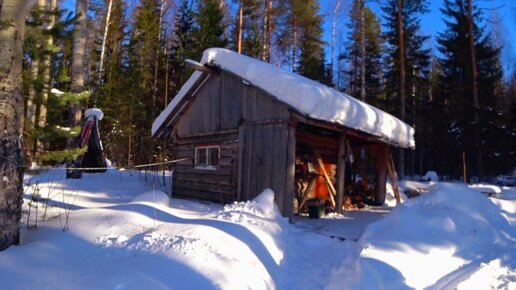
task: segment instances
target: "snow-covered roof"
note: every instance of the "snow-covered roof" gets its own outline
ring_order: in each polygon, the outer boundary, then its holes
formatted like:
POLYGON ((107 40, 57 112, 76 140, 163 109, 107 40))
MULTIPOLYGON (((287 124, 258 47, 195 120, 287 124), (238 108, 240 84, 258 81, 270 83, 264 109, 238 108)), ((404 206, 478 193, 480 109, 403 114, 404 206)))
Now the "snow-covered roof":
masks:
MULTIPOLYGON (((414 129, 410 126, 397 118, 381 110, 327 86, 294 73, 289 72, 273 65, 229 50, 218 48, 211 48, 204 51, 201 63, 214 66, 237 75, 254 86, 261 89, 282 102, 288 105, 301 114, 314 119, 334 123, 376 136, 390 143, 409 148, 415 148, 414 129)), ((185 84, 178 94, 159 116, 155 120, 152 127, 152 136, 164 125, 167 118, 201 76, 202 72, 196 71, 185 84)))

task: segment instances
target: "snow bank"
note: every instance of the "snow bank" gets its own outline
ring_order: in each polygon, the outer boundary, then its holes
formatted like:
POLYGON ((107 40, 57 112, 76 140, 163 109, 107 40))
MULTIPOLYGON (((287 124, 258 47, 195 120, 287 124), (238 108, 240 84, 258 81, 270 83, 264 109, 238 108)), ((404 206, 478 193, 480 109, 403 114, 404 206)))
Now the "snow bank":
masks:
MULTIPOLYGON (((384 204, 389 207, 394 207, 397 205, 395 196, 393 188, 389 180, 386 184, 386 195, 385 202, 384 204)), ((399 191, 401 204, 407 200, 407 197, 404 192, 403 188, 400 182, 399 187, 399 191)))
POLYGON ((428 171, 422 178, 422 180, 429 181, 434 181, 434 182, 438 181, 438 176, 436 172, 434 171, 428 171))
MULTIPOLYGON (((359 241, 360 249, 356 262, 352 266, 352 274, 360 277, 353 283, 344 283, 345 278, 342 274, 351 272, 348 264, 335 273, 329 289, 335 289, 339 285, 349 285, 349 289, 384 289, 388 288, 407 289, 411 287, 418 289, 429 287, 433 289, 455 288, 464 280, 483 269, 497 269, 496 277, 488 281, 483 285, 495 285, 505 278, 512 281, 515 274, 516 258, 516 230, 500 212, 499 208, 485 196, 461 184, 438 184, 430 188, 430 193, 410 200, 392 210, 390 215, 368 227, 359 241)), ((487 274, 481 277, 493 277, 487 274)))
POLYGON ((135 197, 132 202, 143 202, 157 204, 165 206, 169 206, 170 204, 170 199, 167 194, 162 191, 156 190, 152 191, 148 191, 135 197))
POLYGON ((473 185, 468 185, 469 188, 473 189, 485 194, 494 195, 492 194, 496 195, 500 194, 502 191, 499 186, 488 184, 471 184, 473 185))
POLYGON ((274 192, 270 189, 266 189, 252 200, 244 202, 236 202, 226 205, 223 210, 215 214, 215 218, 241 223, 244 222, 250 223, 256 225, 261 225, 273 223, 276 223, 280 225, 286 222, 282 216, 274 201, 274 192))

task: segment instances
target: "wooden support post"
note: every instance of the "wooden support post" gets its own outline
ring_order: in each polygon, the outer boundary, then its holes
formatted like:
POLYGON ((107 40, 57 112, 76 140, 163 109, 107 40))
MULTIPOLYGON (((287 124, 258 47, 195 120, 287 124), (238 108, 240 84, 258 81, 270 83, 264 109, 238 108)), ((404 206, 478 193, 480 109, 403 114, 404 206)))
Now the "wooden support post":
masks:
POLYGON ((246 127, 244 124, 240 124, 238 130, 238 136, 239 140, 238 147, 238 163, 237 196, 237 201, 242 201, 243 197, 243 196, 242 192, 245 187, 244 188, 242 183, 245 179, 243 178, 244 170, 243 166, 244 166, 244 146, 246 145, 245 140, 245 131, 246 127))
POLYGON ((376 188, 375 203, 381 206, 380 201, 384 202, 386 194, 386 182, 388 170, 387 166, 388 158, 388 147, 387 146, 376 149, 377 159, 378 157, 377 168, 377 179, 376 188))
POLYGON ((398 185, 397 183, 398 177, 396 172, 392 155, 392 153, 389 149, 388 152, 387 165, 393 189, 396 201, 397 204, 401 203, 401 202, 398 185))
POLYGON ((288 128, 287 154, 286 173, 286 179, 285 192, 283 204, 284 204, 283 213, 284 216, 289 218, 289 221, 292 222, 293 214, 293 204, 295 196, 295 173, 296 139, 296 129, 295 125, 290 124, 288 128))
POLYGON ((315 152, 317 160, 317 161, 322 172, 329 190, 329 194, 332 205, 333 206, 335 207, 336 205, 335 197, 336 193, 336 190, 331 180, 328 175, 324 166, 324 164, 320 155, 316 150, 315 152))
POLYGON ((335 209, 337 213, 342 213, 343 198, 345 185, 345 161, 346 153, 345 151, 346 137, 345 133, 342 133, 339 139, 338 152, 338 157, 337 155, 338 160, 337 169, 336 180, 337 178, 336 187, 337 185, 336 191, 337 195, 336 200, 336 205, 335 209))

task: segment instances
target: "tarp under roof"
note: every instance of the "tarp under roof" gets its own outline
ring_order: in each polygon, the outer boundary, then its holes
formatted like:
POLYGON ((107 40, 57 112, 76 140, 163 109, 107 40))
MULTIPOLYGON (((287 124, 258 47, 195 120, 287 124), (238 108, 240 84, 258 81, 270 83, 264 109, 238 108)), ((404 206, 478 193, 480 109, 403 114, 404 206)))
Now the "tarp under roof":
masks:
MULTIPOLYGON (((410 126, 397 118, 381 110, 327 86, 294 73, 289 72, 273 65, 226 49, 216 48, 211 48, 204 51, 201 63, 214 66, 237 75, 252 85, 261 89, 277 99, 293 108, 297 112, 313 119, 334 123, 353 129, 373 135, 389 143, 407 148, 415 148, 414 129, 410 126)), ((155 120, 152 127, 153 137, 165 124, 168 117, 202 75, 200 71, 195 71, 173 100, 155 120)))

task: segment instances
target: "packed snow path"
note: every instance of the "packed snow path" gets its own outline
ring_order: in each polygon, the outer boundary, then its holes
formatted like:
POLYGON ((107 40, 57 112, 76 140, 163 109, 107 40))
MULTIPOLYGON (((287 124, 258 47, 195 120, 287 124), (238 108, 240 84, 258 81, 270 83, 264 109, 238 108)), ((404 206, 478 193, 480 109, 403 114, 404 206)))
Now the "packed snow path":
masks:
POLYGON ((65 179, 62 171, 54 170, 35 177, 26 176, 26 182, 33 185, 25 187, 24 215, 21 246, 12 248, 0 254, 0 275, 3 285, 13 285, 12 289, 270 289, 323 289, 328 284, 333 270, 340 265, 356 242, 343 242, 311 232, 309 228, 300 229, 292 226, 280 216, 274 205, 272 191, 266 191, 255 202, 237 203, 225 206, 217 204, 174 199, 170 201, 167 195, 148 182, 136 173, 111 170, 103 174, 84 174, 82 179, 65 179), (39 192, 37 229, 26 230, 27 218, 32 228, 35 224, 35 203, 31 201, 31 193, 39 192), (48 196, 49 200, 46 213, 44 208, 48 196), (27 211, 32 202, 30 217, 27 211), (68 231, 61 231, 67 223, 68 231))

